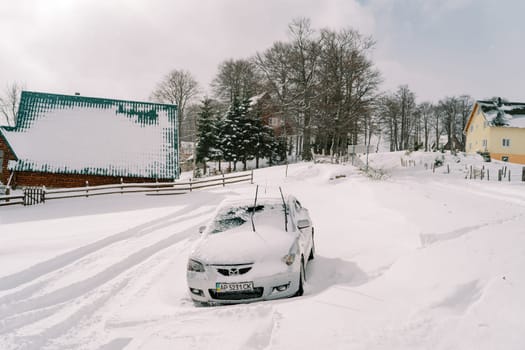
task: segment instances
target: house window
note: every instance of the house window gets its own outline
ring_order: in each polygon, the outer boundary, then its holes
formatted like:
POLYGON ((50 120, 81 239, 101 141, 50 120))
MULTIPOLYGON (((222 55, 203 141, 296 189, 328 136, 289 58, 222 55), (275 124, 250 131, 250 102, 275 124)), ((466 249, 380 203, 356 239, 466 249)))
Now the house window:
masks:
POLYGON ((508 156, 502 156, 501 160, 505 162, 508 162, 509 158, 508 156))
POLYGON ((510 139, 503 138, 502 141, 502 146, 505 147, 510 147, 510 139))

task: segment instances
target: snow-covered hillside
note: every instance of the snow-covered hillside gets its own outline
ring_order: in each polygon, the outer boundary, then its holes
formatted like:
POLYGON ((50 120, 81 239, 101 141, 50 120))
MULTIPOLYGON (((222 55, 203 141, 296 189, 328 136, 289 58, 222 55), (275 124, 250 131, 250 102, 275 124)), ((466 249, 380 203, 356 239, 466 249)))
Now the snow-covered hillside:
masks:
POLYGON ((286 178, 284 166, 255 170, 255 179, 263 191, 274 191, 281 185, 286 192, 295 194, 309 210, 315 225, 317 257, 309 264, 305 297, 242 305, 214 307, 197 307, 190 301, 185 282, 186 261, 192 245, 199 236, 198 229, 211 215, 221 199, 254 194, 255 185, 244 184, 174 196, 117 195, 108 197, 53 201, 34 207, 0 208, 0 349, 414 349, 524 349, 525 343, 525 184, 516 180, 521 167, 511 166, 511 181, 483 180, 465 179, 471 166, 500 168, 508 164, 482 162, 478 157, 446 156, 443 166, 433 171, 427 166, 434 161, 436 154, 383 153, 370 156, 370 163, 382 176, 368 177, 351 165, 301 163, 289 166, 286 178), (413 161, 411 167, 401 167, 401 158, 413 161))

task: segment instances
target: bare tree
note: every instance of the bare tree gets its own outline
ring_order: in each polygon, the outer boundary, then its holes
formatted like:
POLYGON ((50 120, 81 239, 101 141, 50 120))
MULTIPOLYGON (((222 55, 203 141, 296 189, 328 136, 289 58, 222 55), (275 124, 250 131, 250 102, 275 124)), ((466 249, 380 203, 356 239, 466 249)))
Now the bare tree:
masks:
MULTIPOLYGON (((176 104, 178 109, 178 122, 179 134, 181 130, 185 116, 185 109, 189 102, 196 98, 199 93, 199 86, 197 81, 189 71, 181 70, 173 70, 165 76, 161 82, 156 87, 151 96, 152 100, 163 103, 176 104)), ((179 150, 181 140, 179 136, 179 150)))
POLYGON ((463 132, 466 126, 469 117, 474 105, 474 101, 471 96, 467 95, 461 95, 458 99, 459 107, 458 105, 459 119, 458 117, 459 124, 459 128, 458 132, 459 136, 458 138, 461 144, 463 152, 466 148, 466 136, 463 132))
POLYGON ((416 105, 415 102, 415 94, 409 89, 407 85, 403 85, 398 88, 396 95, 400 108, 400 133, 399 148, 397 149, 404 150, 409 149, 410 136, 412 133, 414 126, 414 114, 416 105))
POLYGON ((236 99, 242 101, 254 96, 259 92, 259 84, 260 78, 257 73, 255 65, 250 60, 244 59, 235 60, 231 59, 225 61, 219 65, 218 72, 212 83, 212 88, 215 96, 222 102, 228 105, 236 99))
POLYGON ((399 150, 399 124, 400 106, 397 100, 395 95, 390 93, 383 96, 379 99, 378 103, 377 112, 381 122, 383 130, 384 130, 390 145, 390 151, 395 151, 399 150))
POLYGON ((311 28, 311 23, 309 19, 304 18, 300 18, 293 21, 289 26, 289 33, 291 37, 290 66, 292 88, 294 92, 295 109, 294 113, 298 120, 299 129, 302 130, 303 137, 302 142, 302 158, 306 160, 312 160, 311 149, 312 123, 313 111, 313 102, 316 97, 316 88, 318 84, 318 75, 317 75, 320 56, 320 39, 315 36, 315 30, 311 28))
POLYGON ((421 119, 423 129, 424 149, 426 151, 430 151, 429 142, 431 123, 431 119, 434 111, 433 105, 429 102, 422 102, 418 107, 421 119))
POLYGON ((7 85, 2 96, 0 96, 0 125, 12 126, 16 126, 16 115, 19 107, 21 95, 23 88, 23 84, 16 82, 7 85))
POLYGON ((321 49, 318 76, 319 84, 315 101, 315 111, 318 116, 317 127, 324 131, 317 136, 326 143, 325 149, 330 149, 331 153, 340 155, 346 153, 349 140, 353 144, 357 143, 358 133, 363 132, 366 144, 373 126, 371 115, 374 109, 374 100, 377 96, 377 89, 380 82, 379 72, 375 69, 371 60, 368 56, 375 43, 370 38, 363 36, 354 30, 348 29, 336 31, 325 29, 321 31, 321 49))
POLYGON ((263 78, 264 89, 271 93, 275 97, 276 113, 281 116, 283 123, 282 141, 286 150, 290 150, 288 146, 288 127, 294 119, 290 115, 292 100, 290 90, 291 89, 290 82, 291 78, 290 69, 290 58, 291 44, 278 41, 273 44, 269 49, 262 53, 257 53, 254 59, 257 69, 260 71, 263 78))

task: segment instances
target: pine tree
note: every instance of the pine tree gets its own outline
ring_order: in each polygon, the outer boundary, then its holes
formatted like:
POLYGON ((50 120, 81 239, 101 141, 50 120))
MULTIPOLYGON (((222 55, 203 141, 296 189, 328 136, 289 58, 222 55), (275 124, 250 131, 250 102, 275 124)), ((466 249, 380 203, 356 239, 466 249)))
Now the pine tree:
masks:
POLYGON ((234 163, 233 170, 236 170, 236 164, 239 159, 239 154, 238 154, 242 137, 239 126, 241 117, 241 105, 238 99, 234 98, 227 113, 222 120, 219 135, 219 141, 220 149, 222 152, 224 160, 234 163))
POLYGON ((201 110, 198 115, 197 126, 197 138, 196 157, 196 161, 203 164, 203 174, 206 174, 206 161, 212 158, 212 154, 217 144, 217 132, 216 125, 213 114, 213 109, 211 105, 211 99, 205 98, 202 102, 201 110))
POLYGON ((277 147, 277 143, 275 139, 274 133, 272 128, 264 124, 262 118, 262 112, 260 107, 256 106, 254 109, 250 110, 251 122, 252 122, 251 135, 251 151, 256 160, 256 168, 258 168, 260 158, 269 158, 271 163, 272 155, 277 147))
POLYGON ((243 169, 246 170, 248 161, 255 158, 257 168, 259 165, 259 159, 267 157, 275 159, 275 154, 278 146, 271 128, 263 123, 260 108, 253 108, 250 99, 246 99, 241 103, 235 97, 226 115, 225 116, 219 129, 220 148, 225 160, 234 163, 233 170, 236 170, 236 163, 240 160, 243 164, 243 169))
POLYGON ((251 100, 246 98, 243 102, 240 108, 239 128, 241 137, 242 137, 241 141, 239 144, 239 152, 240 159, 243 164, 243 170, 246 170, 247 166, 247 161, 253 159, 255 154, 255 147, 257 143, 257 139, 259 131, 256 124, 256 119, 254 116, 251 106, 251 100))

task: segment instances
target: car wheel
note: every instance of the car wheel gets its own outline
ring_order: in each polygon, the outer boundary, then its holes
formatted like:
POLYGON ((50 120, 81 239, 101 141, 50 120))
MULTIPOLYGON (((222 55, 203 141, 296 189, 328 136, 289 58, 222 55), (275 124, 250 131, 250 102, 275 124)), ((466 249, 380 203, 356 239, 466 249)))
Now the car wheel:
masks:
POLYGON ((315 257, 315 245, 313 229, 312 230, 312 248, 311 248, 309 256, 308 261, 313 260, 315 257))
POLYGON ((305 272, 304 265, 304 261, 302 258, 301 262, 299 278, 299 287, 295 295, 296 296, 302 296, 304 293, 305 272))

